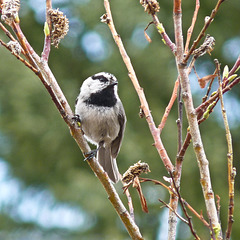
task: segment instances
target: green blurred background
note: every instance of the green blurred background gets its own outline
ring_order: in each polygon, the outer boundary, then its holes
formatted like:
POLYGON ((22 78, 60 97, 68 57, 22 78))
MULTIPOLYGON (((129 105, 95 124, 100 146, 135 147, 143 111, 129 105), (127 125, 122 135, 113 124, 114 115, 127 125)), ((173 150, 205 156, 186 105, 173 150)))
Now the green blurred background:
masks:
MULTIPOLYGON (((40 240, 72 240, 79 239, 116 240, 129 239, 127 232, 112 207, 103 188, 88 166, 83 160, 83 156, 69 133, 68 129, 41 83, 35 75, 5 49, 0 46, 0 239, 9 240, 31 239, 40 240)), ((103 1, 85 0, 53 0, 53 7, 58 8, 66 14, 70 22, 70 32, 57 49, 52 48, 49 64, 72 108, 79 92, 79 88, 85 78, 100 71, 107 71, 116 75, 119 81, 119 93, 125 108, 128 119, 124 141, 118 158, 119 172, 124 173, 129 166, 140 160, 147 162, 150 166, 151 172, 148 177, 163 181, 162 177, 168 175, 155 149, 152 145, 153 141, 145 120, 138 117, 140 102, 128 77, 126 68, 106 24, 100 23, 100 16, 104 14, 103 1)), ((177 74, 173 55, 163 43, 153 25, 146 31, 153 41, 150 45, 144 37, 144 29, 151 20, 137 0, 111 2, 113 16, 118 33, 120 34, 148 100, 156 125, 160 121, 171 94, 177 74)), ((200 78, 214 71, 213 59, 218 58, 222 65, 232 66, 240 53, 240 4, 239 0, 225 1, 207 32, 216 38, 216 45, 211 57, 207 55, 197 60, 196 67, 200 78)), ((221 197, 221 219, 224 232, 227 221, 228 198, 226 141, 220 109, 218 105, 209 119, 201 125, 201 131, 210 166, 214 193, 221 197)), ((159 198, 167 202, 170 198, 167 191, 150 183, 146 183, 142 185, 149 209, 149 214, 143 213, 135 189, 130 189, 134 204, 136 221, 145 239, 166 240, 167 222, 168 211, 160 206, 159 198)), ((37 53, 41 54, 44 39, 43 30, 45 11, 45 1, 37 0, 22 0, 20 13, 21 27, 30 43, 37 53)), ((198 212, 203 211, 203 215, 207 219, 202 191, 199 182, 199 172, 194 154, 190 145, 183 164, 181 191, 182 195, 198 212)), ((224 97, 232 132, 234 152, 234 165, 239 169, 240 150, 239 145, 240 112, 239 85, 224 97)), ((175 104, 162 134, 163 142, 172 161, 175 161, 177 146, 177 108, 175 104)), ((172 1, 160 1, 161 9, 158 15, 169 36, 173 41, 172 1)), ((201 6, 193 35, 194 39, 203 25, 205 16, 209 15, 216 4, 216 0, 212 1, 201 1, 201 6)), ((235 213, 232 239, 240 239, 240 219, 239 176, 236 176, 235 213)), ((183 4, 183 16, 184 38, 191 22, 195 1, 185 0, 183 4)), ((206 91, 199 88, 195 74, 191 74, 191 83, 196 107, 200 102, 206 91)), ((208 231, 201 222, 193 217, 194 226, 202 239, 210 239, 208 231)), ((179 221, 177 239, 193 239, 187 226, 179 221)), ((127 204, 119 182, 116 186, 122 200, 127 204)), ((7 42, 7 37, 0 31, 0 38, 7 42)), ((187 122, 184 116, 184 137, 186 133, 187 122)), ((212 90, 218 87, 216 82, 212 90)))

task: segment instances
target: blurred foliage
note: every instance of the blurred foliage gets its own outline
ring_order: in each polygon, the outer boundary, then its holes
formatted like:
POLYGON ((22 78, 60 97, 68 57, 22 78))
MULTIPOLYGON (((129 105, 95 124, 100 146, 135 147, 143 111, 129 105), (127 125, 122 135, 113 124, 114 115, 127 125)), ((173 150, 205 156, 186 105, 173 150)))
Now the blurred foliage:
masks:
MULTIPOLYGON (((58 201, 78 205, 97 220, 90 229, 83 231, 75 231, 60 229, 45 229, 33 223, 28 224, 12 219, 6 214, 0 215, 0 235, 1 239, 66 239, 70 240, 81 239, 129 239, 128 235, 108 200, 105 192, 88 166, 83 160, 82 155, 69 133, 68 129, 41 83, 35 75, 1 46, 0 51, 0 156, 10 164, 12 175, 23 182, 25 187, 31 186, 50 189, 58 201)), ((70 20, 70 32, 58 49, 52 49, 49 64, 72 108, 80 86, 84 79, 93 74, 102 71, 112 72, 119 79, 119 94, 123 102, 128 120, 123 144, 118 159, 119 168, 121 173, 125 172, 129 166, 140 160, 147 162, 150 166, 151 172, 148 177, 161 180, 167 173, 155 149, 152 145, 153 141, 145 120, 138 117, 139 101, 109 30, 99 19, 104 12, 103 1, 86 0, 80 1, 53 1, 54 6, 65 11, 70 20), (89 33, 98 33, 102 47, 92 58, 82 41, 89 33)), ((144 38, 143 31, 152 18, 144 12, 138 1, 111 1, 113 18, 118 32, 121 36, 147 98, 156 123, 160 122, 162 115, 169 100, 177 75, 174 58, 168 48, 162 43, 161 38, 152 25, 147 31, 153 41, 150 45, 144 38)), ((214 193, 221 197, 221 213, 223 230, 226 226, 228 197, 226 143, 223 125, 216 113, 201 125, 201 131, 210 165, 214 193)), ((218 58, 222 64, 232 66, 233 62, 223 54, 223 47, 226 41, 239 36, 239 1, 226 1, 221 7, 217 16, 207 32, 216 38, 216 47, 211 56, 205 56, 198 63, 218 58)), ((142 212, 137 193, 131 188, 137 223, 146 239, 157 239, 157 232, 163 223, 159 221, 162 212, 158 198, 168 201, 169 196, 166 191, 149 183, 142 185, 149 205, 149 215, 142 212)), ((206 219, 205 207, 199 180, 199 173, 195 156, 190 145, 184 161, 181 188, 182 195, 199 213, 202 209, 206 219)), ((37 16, 39 10, 33 7, 33 1, 22 1, 22 9, 20 15, 22 28, 32 46, 40 55, 43 45, 43 23, 37 16)), ((174 163, 177 148, 176 131, 177 108, 175 104, 162 134, 162 139, 170 157, 174 163)), ((158 15, 171 39, 173 40, 172 1, 160 1, 161 9, 158 15)), ((217 1, 203 1, 201 6, 192 38, 196 38, 203 24, 205 16, 211 13, 217 1)), ((239 187, 239 175, 236 179, 235 213, 232 239, 238 239, 240 232, 238 227, 240 216, 239 187)), ((195 1, 183 1, 183 26, 185 34, 191 22, 195 1)), ((238 146, 240 136, 239 131, 240 126, 236 125, 232 130, 235 165, 238 170, 240 153, 238 146)), ((208 230, 193 216, 195 229, 203 239, 209 239, 208 230)), ((204 95, 204 91, 194 84, 197 103, 204 95)), ((122 193, 121 184, 117 184, 118 192, 126 205, 126 198, 122 193)), ((239 99, 239 87, 236 87, 234 98, 239 99)), ((189 233, 184 236, 179 236, 179 239, 192 239, 189 233)), ((204 70, 210 75, 214 69, 210 67, 204 70)), ((0 38, 8 42, 6 37, 0 31, 0 38)), ((185 134, 187 125, 184 118, 185 134)), ((192 82, 196 82, 197 78, 193 77, 192 82)))

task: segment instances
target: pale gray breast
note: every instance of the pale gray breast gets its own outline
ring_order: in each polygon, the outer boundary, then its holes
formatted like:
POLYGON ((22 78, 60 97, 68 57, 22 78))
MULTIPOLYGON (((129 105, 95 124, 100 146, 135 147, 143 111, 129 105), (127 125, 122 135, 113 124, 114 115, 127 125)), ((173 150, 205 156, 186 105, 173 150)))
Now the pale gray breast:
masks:
POLYGON ((106 144, 110 144, 118 135, 120 128, 118 120, 118 116, 117 116, 115 111, 118 110, 113 107, 109 108, 110 107, 102 107, 100 108, 88 106, 85 105, 85 110, 83 109, 78 113, 81 117, 82 125, 82 129, 87 139, 91 142, 95 144, 97 144, 103 140, 106 144), (84 114, 81 114, 82 111, 84 111, 84 114))

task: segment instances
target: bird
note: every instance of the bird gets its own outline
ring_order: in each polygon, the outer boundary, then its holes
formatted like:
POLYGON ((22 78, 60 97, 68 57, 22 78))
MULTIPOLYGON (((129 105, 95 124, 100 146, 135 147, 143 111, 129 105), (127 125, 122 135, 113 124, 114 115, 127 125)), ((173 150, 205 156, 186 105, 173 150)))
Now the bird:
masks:
POLYGON ((120 175, 117 164, 116 159, 119 153, 123 138, 126 124, 126 114, 122 103, 117 93, 118 87, 118 83, 117 79, 113 74, 106 72, 100 72, 89 77, 83 82, 78 96, 75 103, 75 115, 79 120, 85 138, 89 142, 97 146, 96 155, 98 161, 113 183, 117 183, 120 179, 120 175))

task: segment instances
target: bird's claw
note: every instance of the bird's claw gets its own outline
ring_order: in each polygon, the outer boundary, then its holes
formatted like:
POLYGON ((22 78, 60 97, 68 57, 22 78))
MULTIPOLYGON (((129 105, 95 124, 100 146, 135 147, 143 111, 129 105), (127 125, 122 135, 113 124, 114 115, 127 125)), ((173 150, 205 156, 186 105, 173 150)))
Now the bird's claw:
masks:
POLYGON ((94 158, 95 157, 96 157, 98 149, 99 148, 92 150, 89 152, 84 154, 85 156, 84 162, 85 161, 90 160, 94 158))
POLYGON ((75 114, 74 117, 71 118, 76 122, 79 127, 81 126, 81 120, 79 115, 77 114, 75 114))

